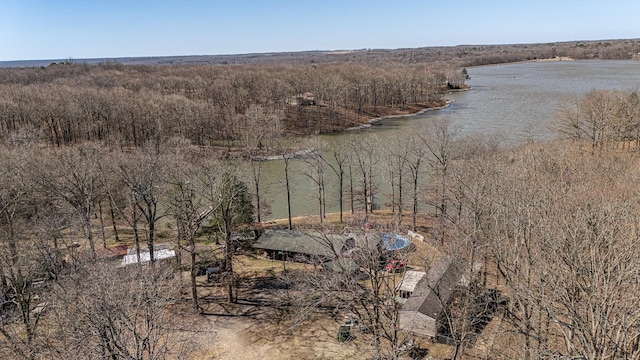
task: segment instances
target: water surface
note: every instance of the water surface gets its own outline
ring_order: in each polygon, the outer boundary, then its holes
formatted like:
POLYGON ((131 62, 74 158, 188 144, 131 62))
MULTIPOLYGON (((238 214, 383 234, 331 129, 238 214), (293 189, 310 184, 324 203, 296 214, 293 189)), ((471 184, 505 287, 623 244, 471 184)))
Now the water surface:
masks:
MULTIPOLYGON (((368 130, 380 138, 380 144, 406 128, 417 128, 441 118, 449 118, 461 135, 480 134, 500 134, 506 142, 514 144, 522 141, 551 139, 554 135, 547 126, 554 118, 560 104, 564 99, 596 89, 637 90, 640 86, 640 61, 614 61, 584 60, 578 61, 532 62, 470 68, 468 72, 471 78, 468 83, 472 88, 468 91, 452 93, 446 96, 454 102, 446 109, 426 112, 422 115, 387 119, 377 123, 368 130)), ((302 174, 303 165, 298 161, 292 161, 290 177, 292 186, 292 211, 294 216, 318 213, 316 190, 313 183, 302 174)), ((285 218, 287 214, 283 164, 279 160, 265 163, 264 187, 266 191, 264 196, 271 205, 272 214, 268 218, 285 218)), ((331 171, 327 169, 327 212, 338 212, 337 181, 331 171)), ((381 189, 385 189, 383 177, 379 174, 378 181, 381 189)), ((383 202, 385 197, 382 193, 378 198, 383 202)), ((347 136, 341 134, 332 136, 347 136)))

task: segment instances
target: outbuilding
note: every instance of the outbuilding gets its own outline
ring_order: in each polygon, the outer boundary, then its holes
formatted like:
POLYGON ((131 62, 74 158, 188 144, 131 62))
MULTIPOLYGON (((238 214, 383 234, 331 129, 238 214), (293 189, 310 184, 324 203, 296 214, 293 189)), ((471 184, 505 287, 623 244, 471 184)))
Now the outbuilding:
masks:
MULTIPOLYGON (((176 254, 173 243, 159 243, 154 246, 153 256, 154 254, 154 261, 159 262, 165 263, 173 261, 176 259, 176 254)), ((125 255, 122 261, 122 266, 126 266, 133 265, 138 263, 138 258, 136 249, 129 248, 127 255, 125 255)), ((143 264, 149 263, 151 259, 151 254, 148 248, 140 248, 140 263, 143 264)))
POLYGON ((411 296, 415 291, 418 284, 424 277, 427 272, 411 270, 407 270, 404 274, 402 279, 396 288, 398 295, 397 300, 402 303, 405 303, 411 296))
POLYGON ((413 292, 399 311, 399 327, 404 330, 420 335, 432 338, 436 338, 444 313, 444 307, 449 301, 456 287, 462 278, 463 272, 459 264, 451 257, 446 256, 440 258, 436 262, 429 270, 426 275, 419 280, 415 287, 413 292))

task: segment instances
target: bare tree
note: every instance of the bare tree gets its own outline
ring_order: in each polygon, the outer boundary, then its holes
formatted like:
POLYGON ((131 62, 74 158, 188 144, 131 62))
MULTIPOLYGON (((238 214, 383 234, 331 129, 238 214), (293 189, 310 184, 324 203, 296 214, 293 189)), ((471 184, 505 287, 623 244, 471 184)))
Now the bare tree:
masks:
POLYGON ((134 242, 138 263, 140 263, 140 254, 141 250, 140 241, 140 231, 139 224, 141 220, 141 215, 136 204, 135 198, 132 190, 122 178, 119 171, 119 164, 127 162, 126 155, 118 153, 110 156, 106 156, 100 167, 102 185, 103 185, 110 204, 110 214, 116 240, 119 240, 116 221, 116 213, 123 219, 133 232, 134 236, 134 242))
POLYGON ((638 220, 635 202, 620 200, 610 204, 603 204, 599 208, 592 204, 577 208, 571 217, 554 218, 559 236, 552 242, 546 244, 555 256, 544 256, 545 262, 553 269, 553 273, 543 273, 549 280, 545 298, 542 307, 550 316, 564 342, 563 354, 591 359, 616 358, 640 358, 640 334, 637 325, 640 320, 637 273, 640 266, 637 252, 633 243, 637 235, 638 220))
POLYGON ((159 220, 167 215, 167 209, 162 203, 166 188, 163 178, 164 173, 162 169, 166 164, 166 159, 161 155, 154 152, 146 151, 136 151, 126 156, 122 156, 115 170, 120 178, 130 191, 133 201, 132 205, 138 210, 146 222, 147 228, 147 246, 150 253, 150 260, 152 264, 155 263, 154 252, 154 246, 157 228, 156 227, 159 220))
POLYGON ((214 206, 218 204, 212 204, 208 199, 207 195, 211 188, 217 188, 220 180, 216 171, 222 167, 215 162, 209 162, 202 166, 193 166, 185 163, 183 158, 175 158, 171 173, 167 179, 170 186, 169 194, 171 209, 179 231, 177 246, 180 252, 183 248, 179 238, 184 237, 188 245, 187 249, 190 255, 190 275, 193 306, 195 313, 200 311, 196 281, 197 271, 197 262, 196 235, 215 210, 214 206))
POLYGON ((349 159, 348 151, 343 140, 333 140, 323 146, 320 153, 321 159, 325 162, 338 178, 339 203, 340 223, 343 223, 344 191, 344 185, 346 173, 346 169, 349 159), (324 155, 327 151, 330 155, 324 155))
POLYGON ((324 161, 320 152, 320 145, 317 138, 311 143, 312 149, 310 153, 303 157, 302 161, 306 164, 306 168, 302 171, 303 175, 314 183, 317 191, 318 211, 320 222, 323 222, 326 216, 326 207, 325 184, 325 168, 326 162, 324 161))
POLYGON ((355 138, 351 145, 351 152, 354 165, 358 172, 358 176, 360 179, 361 192, 363 205, 365 212, 365 222, 368 217, 368 214, 374 210, 375 202, 375 195, 377 190, 377 186, 374 182, 375 174, 379 160, 379 155, 377 150, 377 141, 374 135, 369 134, 362 137, 355 138))
POLYGON ((34 184, 28 181, 31 177, 26 168, 27 161, 26 152, 3 148, 0 157, 0 274, 1 278, 0 297, 2 316, 0 320, 0 349, 14 358, 35 359, 38 353, 43 350, 43 341, 40 335, 41 316, 44 305, 37 311, 33 311, 41 292, 35 283, 43 285, 50 273, 41 260, 39 249, 46 249, 46 244, 41 245, 34 241, 34 232, 30 230, 29 218, 35 215, 33 188, 34 184))
POLYGON ((422 172, 426 159, 427 151, 420 140, 423 140, 417 135, 411 135, 407 137, 407 145, 408 150, 405 155, 406 165, 408 169, 412 184, 412 227, 415 232, 417 229, 417 215, 419 211, 418 207, 420 179, 424 176, 422 172))
POLYGON ((43 192, 47 193, 71 206, 82 222, 84 232, 89 244, 90 253, 95 257, 95 241, 92 226, 92 218, 96 211, 99 199, 104 195, 99 168, 101 154, 104 149, 98 146, 87 144, 72 148, 65 148, 53 153, 45 165, 39 180, 43 192))
POLYGON ((288 221, 288 227, 290 231, 292 228, 292 220, 291 197, 291 185, 289 177, 290 165, 295 156, 295 140, 285 138, 284 130, 280 121, 276 119, 273 124, 273 130, 271 131, 274 135, 273 137, 274 151, 277 155, 278 159, 282 159, 284 166, 284 177, 287 203, 288 221))
POLYGON ((253 208, 250 194, 245 184, 230 169, 222 172, 217 188, 213 189, 213 192, 206 195, 212 204, 212 227, 217 228, 221 232, 224 237, 225 265, 225 273, 227 289, 228 302, 237 302, 237 294, 235 294, 235 274, 233 264, 235 260, 236 248, 243 245, 244 236, 235 237, 235 232, 245 229, 253 223, 253 208))
POLYGON ((254 191, 253 195, 255 200, 257 221, 261 223, 264 210, 261 186, 261 182, 262 166, 265 154, 269 154, 273 150, 274 137, 280 136, 278 112, 272 112, 260 106, 254 106, 249 107, 245 115, 245 121, 246 125, 241 133, 241 139, 245 157, 249 162, 254 191))
POLYGON ((637 317, 637 281, 632 273, 637 271, 635 248, 628 243, 636 238, 636 215, 635 186, 629 186, 636 176, 628 170, 628 158, 602 152, 597 157, 588 153, 545 144, 545 148, 528 146, 507 153, 498 161, 496 171, 490 227, 486 234, 490 236, 489 246, 500 276, 504 281, 509 304, 503 315, 517 336, 523 358, 536 358, 554 356, 594 359, 609 358, 638 358, 637 330, 633 323, 637 317))
POLYGON ((576 96, 562 103, 556 122, 552 126, 557 132, 572 139, 589 141, 593 149, 610 140, 616 140, 615 132, 622 127, 617 126, 616 115, 622 115, 621 109, 626 101, 620 96, 620 92, 600 90, 594 90, 581 97, 576 96))
POLYGON ((429 161, 438 178, 437 186, 436 215, 439 210, 440 220, 440 230, 441 242, 443 241, 444 233, 445 220, 448 215, 447 206, 447 198, 446 193, 448 177, 448 169, 455 156, 455 145, 454 140, 457 134, 457 130, 453 128, 449 119, 439 120, 430 126, 424 129, 419 135, 430 156, 429 161))
POLYGON ((287 199, 288 221, 288 229, 291 230, 292 228, 292 223, 291 200, 291 190, 289 178, 289 166, 292 159, 292 155, 287 154, 283 154, 282 159, 284 163, 285 183, 287 199))
POLYGON ((471 277, 470 283, 456 286, 450 299, 443 299, 437 289, 433 289, 437 295, 443 309, 442 317, 444 318, 440 336, 447 338, 449 343, 453 345, 453 353, 451 357, 452 360, 458 359, 463 354, 464 349, 474 344, 477 339, 479 334, 485 327, 498 310, 498 292, 493 289, 486 289, 480 283, 480 279, 473 272, 466 275, 471 277))
POLYGON ((107 359, 163 359, 186 358, 192 345, 190 342, 191 336, 187 327, 189 316, 177 316, 171 310, 180 288, 171 277, 170 270, 163 266, 118 269, 109 265, 100 267, 90 267, 59 282, 53 290, 56 306, 51 315, 55 322, 59 344, 54 349, 57 357, 68 357, 90 359, 100 358, 107 359))
POLYGON ((400 136, 394 138, 386 144, 384 151, 386 155, 387 166, 389 170, 389 181, 392 189, 391 200, 391 205, 392 211, 396 214, 397 224, 400 225, 402 221, 403 211, 403 194, 405 178, 404 178, 407 173, 407 164, 408 154, 411 148, 411 146, 404 141, 406 137, 400 136))

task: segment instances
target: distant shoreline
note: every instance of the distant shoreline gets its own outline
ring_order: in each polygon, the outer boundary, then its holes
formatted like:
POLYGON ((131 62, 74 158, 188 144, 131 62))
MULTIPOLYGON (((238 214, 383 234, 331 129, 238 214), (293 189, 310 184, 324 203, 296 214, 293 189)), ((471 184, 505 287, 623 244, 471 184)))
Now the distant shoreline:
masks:
MULTIPOLYGON (((567 62, 572 61, 577 61, 577 59, 569 57, 563 57, 548 58, 544 58, 527 60, 508 62, 500 63, 487 64, 483 65, 470 66, 464 67, 467 68, 495 67, 496 66, 513 64, 532 63, 558 62, 567 61, 567 62)), ((592 59, 597 60, 607 61, 610 59, 592 59)))
POLYGON ((565 56, 561 57, 547 58, 541 59, 537 59, 533 61, 537 62, 547 62, 566 61, 576 61, 576 59, 570 57, 566 57, 565 56))

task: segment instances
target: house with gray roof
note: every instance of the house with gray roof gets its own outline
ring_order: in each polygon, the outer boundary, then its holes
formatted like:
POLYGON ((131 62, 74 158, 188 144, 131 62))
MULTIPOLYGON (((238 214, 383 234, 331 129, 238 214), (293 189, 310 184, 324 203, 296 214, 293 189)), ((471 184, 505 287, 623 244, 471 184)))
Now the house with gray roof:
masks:
POLYGON ((429 270, 426 275, 421 278, 415 286, 411 295, 406 301, 399 312, 399 327, 403 330, 412 332, 419 335, 435 338, 443 317, 446 304, 450 301, 456 287, 462 278, 463 272, 461 266, 451 257, 446 256, 439 258, 429 270))
POLYGON ((315 233, 310 233, 287 230, 265 230, 254 245, 258 252, 272 259, 283 260, 303 261, 318 260, 321 262, 333 260, 355 246, 355 240, 351 237, 342 235, 315 233))

